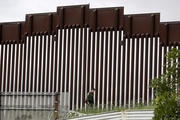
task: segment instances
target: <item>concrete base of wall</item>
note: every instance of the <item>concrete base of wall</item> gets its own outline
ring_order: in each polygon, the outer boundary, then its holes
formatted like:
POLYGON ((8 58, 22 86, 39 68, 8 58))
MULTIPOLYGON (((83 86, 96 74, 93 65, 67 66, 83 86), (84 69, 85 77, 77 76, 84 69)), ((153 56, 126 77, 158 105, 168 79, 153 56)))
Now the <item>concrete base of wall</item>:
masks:
POLYGON ((0 110, 0 120, 54 120, 54 111, 42 111, 26 110, 0 110))

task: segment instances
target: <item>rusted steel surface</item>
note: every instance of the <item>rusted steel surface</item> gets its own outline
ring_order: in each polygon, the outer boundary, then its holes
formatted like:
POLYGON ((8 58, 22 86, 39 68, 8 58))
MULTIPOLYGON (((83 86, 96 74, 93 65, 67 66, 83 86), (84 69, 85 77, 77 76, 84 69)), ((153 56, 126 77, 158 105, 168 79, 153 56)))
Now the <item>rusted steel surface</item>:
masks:
POLYGON ((180 33, 179 35, 180 29, 180 22, 164 22, 160 24, 160 34, 161 42, 166 43, 164 44, 176 43, 180 42, 180 33))
POLYGON ((144 33, 144 34, 148 33, 152 36, 153 36, 158 33, 159 33, 160 16, 160 14, 158 13, 152 13, 148 14, 139 14, 125 15, 124 18, 124 25, 123 23, 124 29, 127 35, 140 34, 144 33))
POLYGON ((26 15, 25 28, 24 27, 25 31, 26 32, 32 34, 34 32, 46 32, 53 33, 51 32, 56 30, 57 22, 57 13, 53 13, 53 12, 51 13, 46 13, 32 14, 28 14, 26 15))
POLYGON ((160 34, 161 38, 162 38, 161 41, 166 42, 174 41, 179 42, 179 38, 180 22, 166 22, 160 23, 160 14, 158 13, 140 14, 132 14, 124 15, 124 8, 122 7, 108 8, 95 8, 91 9, 90 10, 89 5, 79 5, 75 6, 67 6, 57 7, 57 12, 45 13, 27 14, 26 17, 26 21, 24 22, 18 22, 0 23, 0 33, 1 37, 0 41, 3 42, 7 41, 12 40, 18 41, 24 38, 24 34, 27 33, 33 34, 31 33, 36 32, 48 32, 52 33, 52 31, 56 31, 56 27, 59 26, 63 27, 69 25, 79 25, 83 28, 86 24, 87 25, 94 30, 97 30, 97 28, 102 27, 109 27, 118 28, 123 27, 126 34, 131 36, 134 34, 145 33, 143 34, 148 33, 152 36, 153 35, 160 34))
POLYGON ((121 7, 117 8, 104 8, 90 9, 89 12, 89 24, 92 29, 95 30, 99 27, 106 27, 111 28, 109 27, 118 28, 123 26, 123 8, 121 7))
POLYGON ((65 6, 57 7, 57 12, 31 14, 27 14, 24 22, 20 22, 0 23, 0 88, 1 92, 13 92, 17 91, 26 92, 69 92, 70 101, 67 101, 71 109, 75 109, 82 108, 88 91, 96 87, 95 100, 95 104, 99 107, 102 105, 111 105, 119 106, 128 104, 129 105, 137 103, 149 103, 153 98, 153 89, 149 89, 148 86, 152 78, 157 77, 162 73, 165 72, 165 68, 161 65, 166 62, 164 56, 171 47, 179 47, 180 39, 180 22, 160 22, 160 13, 138 14, 132 14, 124 15, 124 7, 104 8, 96 8, 90 9, 88 5, 78 5, 76 6, 65 6))
POLYGON ((0 23, 0 40, 1 44, 5 42, 10 43, 14 42, 15 41, 19 42, 19 41, 23 39, 24 35, 24 27, 25 23, 23 22, 10 22, 8 23, 0 23))
POLYGON ((64 27, 62 26, 73 25, 81 25, 79 26, 84 27, 85 23, 87 25, 89 22, 89 5, 78 5, 76 6, 67 6, 57 7, 57 22, 59 26, 64 27))

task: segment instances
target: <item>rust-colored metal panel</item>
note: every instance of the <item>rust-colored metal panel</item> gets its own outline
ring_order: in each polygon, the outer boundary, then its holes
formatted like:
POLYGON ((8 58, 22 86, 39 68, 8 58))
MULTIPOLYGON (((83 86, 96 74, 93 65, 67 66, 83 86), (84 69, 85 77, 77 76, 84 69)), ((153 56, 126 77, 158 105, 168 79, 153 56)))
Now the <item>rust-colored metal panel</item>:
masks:
POLYGON ((168 24, 166 23, 161 23, 160 26, 160 37, 161 37, 160 41, 166 43, 168 43, 168 38, 167 40, 168 36, 168 24))
POLYGON ((152 13, 148 14, 138 14, 124 15, 124 29, 126 34, 130 35, 140 33, 148 33, 152 36, 153 35, 155 35, 155 33, 159 33, 160 16, 160 14, 158 13, 152 13))
POLYGON ((75 6, 62 6, 57 8, 57 16, 58 24, 63 27, 63 26, 68 25, 78 24, 82 26, 85 26, 83 25, 88 24, 89 9, 89 5, 77 5, 75 6))
POLYGON ((180 22, 169 22, 165 23, 162 23, 160 28, 161 28, 160 34, 161 40, 161 42, 166 42, 164 43, 169 44, 171 42, 180 42, 180 33, 179 35, 180 31, 180 22))
POLYGON ((56 21, 57 16, 56 18, 56 13, 52 12, 53 13, 43 13, 31 14, 27 14, 26 17, 25 27, 25 31, 31 34, 34 32, 48 32, 52 33, 50 32, 55 31, 56 22, 57 20, 56 21))
POLYGON ((10 22, 6 23, 0 23, 1 28, 0 26, 1 31, 0 29, 1 34, 1 38, 0 39, 1 43, 3 42, 7 42, 9 43, 13 41, 14 40, 17 42, 19 42, 22 38, 24 35, 24 22, 10 22))
POLYGON ((112 27, 117 28, 123 25, 123 7, 119 7, 114 8, 106 8, 90 9, 89 12, 89 24, 91 28, 96 29, 98 27, 112 27))
POLYGON ((52 13, 52 29, 54 32, 58 32, 56 31, 57 29, 56 30, 57 27, 57 17, 58 19, 57 14, 56 12, 54 13, 52 13))

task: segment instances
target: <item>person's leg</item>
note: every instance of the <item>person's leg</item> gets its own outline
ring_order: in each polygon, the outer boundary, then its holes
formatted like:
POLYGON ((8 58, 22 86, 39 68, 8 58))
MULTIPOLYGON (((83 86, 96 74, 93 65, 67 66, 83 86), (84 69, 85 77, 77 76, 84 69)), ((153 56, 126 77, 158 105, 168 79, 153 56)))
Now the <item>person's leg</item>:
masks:
POLYGON ((90 109, 92 113, 93 111, 93 103, 90 103, 90 109))

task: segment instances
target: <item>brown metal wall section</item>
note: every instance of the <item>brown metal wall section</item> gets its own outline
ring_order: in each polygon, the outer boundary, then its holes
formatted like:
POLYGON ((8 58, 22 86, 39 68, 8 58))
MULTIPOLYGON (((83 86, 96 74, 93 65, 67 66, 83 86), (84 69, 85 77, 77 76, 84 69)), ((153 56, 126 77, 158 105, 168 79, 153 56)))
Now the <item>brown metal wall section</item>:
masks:
POLYGON ((32 42, 31 55, 31 73, 30 71, 31 75, 31 78, 30 76, 31 79, 30 78, 31 81, 30 88, 30 92, 33 92, 33 89, 32 91, 33 87, 33 80, 34 66, 34 56, 35 58, 34 53, 35 49, 34 51, 35 47, 34 46, 35 41, 35 37, 36 35, 35 33, 32 37, 32 42))
POLYGON ((180 36, 179 32, 180 30, 180 22, 162 22, 160 25, 160 34, 161 42, 163 42, 167 44, 167 45, 171 42, 180 42, 180 38, 179 40, 180 36))
POLYGON ((149 86, 148 85, 148 81, 147 80, 149 76, 148 75, 148 63, 149 65, 148 60, 149 58, 148 53, 149 39, 149 34, 146 34, 145 37, 146 44, 145 45, 145 76, 144 80, 145 78, 144 84, 145 88, 144 86, 145 93, 144 91, 144 100, 146 104, 148 99, 147 96, 147 89, 149 86))
POLYGON ((35 72, 34 70, 35 74, 34 72, 35 76, 34 80, 35 78, 34 83, 35 81, 34 85, 35 89, 34 87, 34 92, 35 92, 39 91, 37 89, 37 79, 38 81, 37 76, 38 72, 37 74, 38 68, 38 47, 39 39, 39 35, 41 33, 38 33, 37 35, 36 33, 36 37, 35 44, 36 42, 35 51, 36 49, 35 56, 35 64, 34 62, 35 66, 35 72))
MULTIPOLYGON (((124 18, 124 29, 125 33, 127 36, 128 37, 133 38, 131 37, 139 34, 140 35, 139 37, 137 35, 137 56, 139 56, 139 40, 142 40, 141 41, 141 46, 140 63, 140 69, 139 66, 138 65, 139 59, 140 58, 136 57, 136 94, 135 96, 137 101, 137 97, 138 91, 137 92, 138 84, 138 72, 139 68, 141 71, 140 72, 140 102, 142 102, 142 98, 143 84, 144 84, 145 87, 144 96, 146 102, 147 89, 146 88, 148 76, 147 78, 147 65, 146 63, 145 66, 145 71, 143 71, 143 66, 144 62, 147 63, 148 60, 146 56, 144 61, 144 45, 145 39, 147 42, 147 38, 145 35, 149 34, 151 37, 155 37, 157 42, 157 39, 156 34, 160 33, 159 32, 160 16, 158 13, 153 13, 151 14, 141 14, 125 15, 124 18), (143 74, 145 74, 145 79, 144 77, 143 79, 143 74), (144 79, 145 83, 143 83, 143 80, 144 79), (140 37, 140 39, 139 38, 140 37)), ((129 78, 129 53, 128 51, 127 60, 128 64, 127 69, 127 91, 125 92, 129 92, 129 86, 128 88, 129 78)), ((155 68, 157 68, 157 54, 156 55, 155 60, 155 68)), ((155 47, 155 54, 156 52, 157 53, 157 47, 155 47)), ((128 93, 126 93, 127 99, 125 100, 128 100, 128 93)), ((152 43, 150 47, 154 45, 152 43)), ((151 43, 152 41, 154 39, 151 39, 151 43)), ((151 62, 152 58, 152 56, 150 60, 151 62)), ((152 49, 149 51, 152 52, 152 49)), ((128 46, 128 50, 129 52, 129 48, 128 46)), ((146 45, 145 45, 146 47, 148 46, 146 45)), ((152 63, 150 66, 151 67, 152 63)), ((132 64, 131 66, 133 67, 132 64)), ((133 81, 132 79, 131 81, 133 81)), ((147 48, 146 49, 147 51, 147 48)), ((147 55, 147 52, 146 53, 147 55)))
MULTIPOLYGON (((135 52, 134 54, 135 48, 135 35, 133 35, 131 40, 132 44, 132 49, 131 50, 132 54, 131 59, 131 72, 130 70, 131 74, 131 79, 130 77, 131 85, 131 96, 130 94, 131 98, 130 96, 130 101, 133 101, 133 93, 134 89, 133 88, 134 86, 133 85, 135 84, 133 78, 135 73, 134 68, 134 64, 136 64, 135 61, 135 52)), ((136 89, 137 89, 137 88, 136 87, 136 89)))
POLYGON ((4 57, 3 53, 4 49, 4 45, 2 43, 1 46, 1 54, 0 59, 1 57, 0 62, 0 80, 1 78, 0 85, 0 90, 2 90, 3 80, 2 81, 3 77, 2 79, 3 67, 3 55, 4 57))
MULTIPOLYGON (((97 38, 96 47, 97 45, 96 54, 96 58, 97 56, 96 61, 96 77, 95 75, 96 82, 96 87, 95 85, 96 91, 95 99, 96 103, 95 104, 97 105, 98 98, 99 92, 98 94, 99 90, 96 88, 98 88, 99 82, 98 83, 99 79, 98 77, 99 73, 99 69, 100 69, 99 65, 99 61, 100 57, 99 58, 100 53, 99 55, 100 47, 100 31, 98 27, 97 32, 97 38)), ((84 94, 84 93, 83 92, 83 94, 84 94)), ((83 95, 83 97, 84 97, 84 96, 83 95)))
POLYGON ((41 78, 41 74, 42 68, 41 67, 43 62, 42 61, 42 57, 43 59, 42 54, 43 49, 42 46, 42 41, 44 33, 42 31, 40 34, 40 38, 39 42, 40 46, 39 51, 40 51, 39 58, 39 72, 38 70, 39 74, 39 78, 35 79, 38 80, 39 80, 39 85, 38 89, 39 87, 38 92, 42 91, 41 90, 41 85, 42 83, 41 78))
MULTIPOLYGON (((74 52, 74 47, 75 49, 74 45, 75 41, 74 43, 75 39, 75 27, 73 24, 72 29, 72 54, 71 67, 71 80, 73 80, 73 76, 74 62, 75 57, 74 52)), ((73 82, 75 81, 71 81, 71 85, 70 96, 70 109, 72 109, 73 103, 72 99, 73 97, 73 91, 74 93, 73 88, 73 82)))
MULTIPOLYGON (((69 92, 69 81, 70 83, 69 78, 70 73, 71 74, 69 69, 70 65, 70 46, 71 48, 70 44, 71 40, 70 42, 71 38, 70 39, 71 35, 70 37, 71 32, 70 34, 72 28, 70 27, 72 26, 68 26, 68 42, 67 40, 68 44, 68 46, 67 44, 68 48, 67 51, 68 49, 67 58, 67 64, 66 62, 67 68, 67 79, 66 77, 67 81, 66 88, 65 92, 69 92)), ((82 39, 82 38, 81 37, 81 39, 82 39)))
POLYGON ((122 64, 120 64, 121 58, 121 41, 120 43, 121 39, 122 35, 121 36, 122 28, 120 28, 119 31, 119 40, 118 38, 119 41, 118 47, 119 46, 118 52, 119 50, 118 57, 118 64, 117 68, 118 72, 117 70, 118 75, 117 80, 117 92, 118 90, 117 95, 118 104, 116 104, 120 106, 120 101, 119 103, 120 99, 120 90, 121 92, 120 83, 120 79, 121 75, 120 77, 121 68, 122 64))
POLYGON ((78 108, 77 109, 77 104, 78 100, 77 102, 78 97, 77 92, 79 88, 78 79, 79 81, 78 74, 78 66, 79 68, 78 59, 79 55, 78 51, 79 43, 78 45, 79 41, 79 24, 76 29, 76 39, 75 37, 76 41, 76 45, 75 43, 76 46, 75 47, 76 51, 75 49, 76 53, 75 60, 75 81, 74 96, 75 96, 74 99, 74 104, 76 105, 74 105, 77 110, 78 108))
POLYGON ((130 87, 129 84, 130 80, 129 82, 130 70, 129 72, 130 68, 129 69, 130 65, 130 36, 128 36, 126 40, 127 40, 127 50, 126 48, 127 52, 127 57, 126 61, 127 63, 127 67, 125 73, 126 71, 126 104, 128 104, 128 101, 129 97, 128 99, 129 95, 129 91, 130 87))
POLYGON ((140 61, 141 65, 140 63, 140 102, 142 102, 142 98, 143 86, 143 76, 144 70, 143 72, 144 59, 143 61, 144 55, 144 34, 141 34, 141 48, 140 46, 141 50, 140 57, 141 55, 140 61))
MULTIPOLYGON (((111 86, 112 82, 110 81, 112 81, 111 77, 112 73, 112 56, 113 52, 112 54, 113 46, 113 35, 112 30, 114 29, 110 28, 109 31, 110 29, 109 33, 110 31, 110 39, 106 38, 106 43, 107 45, 109 40, 110 40, 110 44, 109 47, 110 45, 109 54, 109 83, 108 84, 109 88, 108 93, 109 91, 108 95, 109 95, 108 99, 109 100, 104 101, 104 103, 108 103, 106 102, 108 101, 109 104, 111 100, 111 86)), ((104 86, 104 90, 105 92, 107 88, 105 87, 107 86, 104 86)), ((107 61, 107 57, 105 57, 105 61, 107 61)), ((107 49, 107 48, 108 47, 104 48, 107 49)), ((107 81, 106 78, 105 81, 107 81)), ((106 63, 105 66, 107 65, 106 63)))
MULTIPOLYGON (((74 104, 78 103, 78 107, 80 107, 80 100, 76 102, 77 90, 81 96, 81 73, 83 75, 83 92, 82 103, 85 99, 85 86, 87 85, 87 92, 94 87, 94 83, 96 83, 96 90, 98 87, 98 72, 100 69, 100 104, 102 104, 102 99, 107 104, 106 93, 107 80, 109 79, 108 100, 109 101, 117 99, 119 105, 119 93, 122 89, 122 103, 124 103, 125 91, 124 92, 125 78, 126 76, 126 102, 133 100, 133 75, 136 74, 135 85, 135 95, 136 101, 138 94, 138 70, 141 69, 140 86, 140 99, 142 99, 143 81, 143 73, 145 74, 144 83, 145 88, 144 97, 146 102, 147 98, 148 60, 148 38, 150 38, 150 49, 149 78, 152 79, 152 58, 153 44, 155 44, 154 51, 155 51, 154 58, 154 76, 157 76, 157 60, 159 56, 159 62, 160 61, 165 58, 161 58, 162 52, 162 47, 164 48, 166 54, 166 49, 169 44, 175 42, 176 44, 180 42, 180 22, 174 22, 160 23, 160 14, 155 13, 147 14, 142 14, 124 15, 122 7, 89 9, 89 5, 80 5, 78 6, 70 6, 58 7, 56 12, 49 13, 31 14, 26 15, 26 21, 24 22, 0 23, 0 32, 1 54, 1 69, 0 73, 1 83, 2 85, 2 80, 6 80, 3 82, 3 91, 5 91, 5 83, 10 84, 10 62, 12 58, 12 74, 15 74, 15 78, 11 74, 11 80, 15 79, 15 90, 24 91, 32 91, 33 85, 33 75, 35 74, 35 91, 41 91, 41 81, 42 83, 42 92, 48 92, 49 84, 49 77, 51 74, 50 88, 50 92, 64 90, 65 86, 65 64, 67 64, 67 77, 66 91, 69 91, 69 84, 71 79, 71 93, 70 98, 71 100, 74 92, 75 94, 74 104), (121 39, 119 41, 119 55, 116 57, 116 46, 112 47, 113 43, 113 31, 114 33, 114 44, 117 44, 117 31, 121 32, 122 27, 125 34, 124 38, 123 55, 123 64, 120 65, 121 47, 121 39), (72 51, 72 62, 69 60, 70 56, 70 29, 72 29, 72 50, 76 49, 76 56, 72 51), (105 80, 103 78, 103 72, 104 68, 107 73, 107 61, 108 51, 110 56, 109 67, 109 78, 105 75, 105 80), (57 55, 59 55, 60 63, 63 56, 64 61, 63 66, 59 65, 59 72, 57 72, 57 55), (136 38, 136 71, 134 71, 134 42, 136 38), (145 71, 143 71, 143 56, 144 40, 146 40, 145 49, 145 71), (75 66, 75 87, 73 92, 73 74, 74 60, 76 61, 75 66), (140 69, 139 66, 139 42, 141 39, 141 50, 140 69), (120 88, 120 66, 122 67, 122 88, 120 88), (157 57, 158 43, 158 37, 160 37, 160 41, 161 43, 158 56, 157 57), (95 38, 97 37, 97 44, 96 61, 95 58, 95 38), (81 69, 85 70, 88 69, 87 74, 87 83, 85 82, 86 74, 81 72, 81 69), (62 41, 64 41, 64 56, 61 55, 62 45, 62 41), (110 49, 108 50, 108 31, 110 34, 110 49), (65 62, 66 54, 66 43, 68 43, 67 63, 65 62), (60 88, 60 79, 63 74, 62 88, 60 88), (117 98, 115 98, 115 87, 117 83, 117 88, 117 98), (56 46, 55 51, 53 47, 50 54, 50 45, 56 46), (37 67, 39 61, 39 78, 37 78, 37 73, 38 69, 37 67), (23 74, 23 81, 17 77, 18 73, 20 77, 23 74), (57 74, 58 76, 58 88, 56 88, 56 84, 57 74), (60 38, 58 41, 58 30, 60 30, 60 38), (68 37, 66 42, 66 30, 68 30, 68 37), (82 40, 84 40, 84 51, 82 48, 82 40), (116 69, 118 74, 117 81, 115 83, 116 76, 116 69), (127 61, 125 61, 125 54, 127 50, 127 61), (92 62, 92 71, 90 71, 90 62, 92 62), (64 30, 64 40, 62 37, 62 30, 64 30), (130 49, 132 51, 131 62, 130 59, 130 49), (118 65, 116 67, 116 58, 118 57, 118 65), (131 91, 131 98, 128 97, 129 91, 131 91), (78 55, 78 47, 80 47, 80 55, 78 55), (80 46, 77 44, 80 36, 80 46), (82 50, 84 52, 84 58, 82 59, 82 50), (127 67, 125 72, 125 62, 127 62, 127 67), (96 66, 96 77, 94 77, 95 73, 94 69, 96 66), (6 78, 6 72, 8 72, 8 81, 6 78), (82 36, 83 32, 82 31, 84 27, 84 39, 82 36), (71 72, 69 72, 70 62, 71 64, 71 72), (4 63, 4 72, 2 71, 2 66, 4 63), (105 67, 104 64, 104 53, 105 51, 105 67), (82 60, 84 63, 84 68, 82 68, 82 60), (45 68, 47 65, 47 73, 45 73, 45 68), (49 69, 50 62, 51 59, 51 69, 49 69), (61 67, 63 67, 63 71, 61 75, 61 67), (45 91, 45 79, 47 84, 45 91), (56 35, 56 40, 54 41, 54 35, 56 35), (132 48, 130 48, 130 44, 132 41, 132 48), (100 63, 101 63, 99 68, 99 59, 101 59, 100 63), (103 90, 104 92, 104 99, 102 96, 103 90), (58 53, 58 44, 59 46, 60 51, 58 53), (101 45, 101 53, 99 54, 100 47, 101 45), (86 60, 89 62, 86 67, 86 60), (80 87, 77 87, 78 80, 80 87), (75 39, 75 29, 77 30, 75 39), (87 40, 87 33, 89 33, 89 36, 87 40), (74 46, 74 41, 76 41, 76 46, 74 46), (30 51, 30 47, 32 47, 32 53, 30 51), (6 56, 8 51, 10 56, 6 56), (78 63, 78 58, 80 61, 80 66, 78 63), (20 61, 20 64, 18 68, 18 61, 20 61), (35 63, 35 73, 33 70, 35 63), (55 64, 55 69, 53 69, 53 64, 55 64), (2 78, 2 72, 4 74, 4 78, 2 78), (92 49, 92 59, 91 56, 91 47, 92 49), (78 66, 80 71, 77 73, 78 66), (88 32, 87 27, 91 29, 88 32), (79 37, 79 28, 81 32, 79 37), (125 47, 126 43, 128 43, 126 49, 125 47), (128 77, 131 72, 131 78, 128 77), (40 86, 36 87, 38 82, 40 86), (39 49, 39 58, 37 58, 38 54, 39 49), (112 70, 113 65, 113 74, 111 74, 112 70), (104 46, 104 42, 106 42, 106 46, 104 46), (38 48, 38 44, 40 44, 40 48, 38 48), (35 49, 37 53, 33 53, 35 49), (54 82, 54 90, 52 89, 54 82), (104 82, 104 90, 102 85, 104 82), (34 42, 37 45, 34 47, 34 42), (85 55, 88 55, 87 60, 85 55), (68 78, 71 73, 71 78, 68 78), (128 84, 131 80, 131 85, 128 84), (53 38, 49 39, 51 35, 53 38), (47 57, 47 64, 45 62, 47 57), (113 97, 111 99, 111 92, 113 97), (101 41, 100 38, 100 32, 101 34, 101 41), (29 57, 32 54, 32 58, 29 57), (5 57, 3 62, 3 56, 5 57), (47 74, 47 78, 44 76, 47 74), (27 78, 27 84, 25 84, 27 78), (17 84, 19 80, 19 86, 17 84), (16 54, 15 51, 15 46, 16 48, 16 54), (30 64, 31 66, 31 72, 30 69, 30 64), (97 36, 95 34, 97 31, 97 36), (104 52, 104 47, 106 48, 104 52), (48 53, 46 57, 46 52, 48 53), (95 62, 97 63, 95 67, 95 62), (78 73, 80 77, 78 78, 78 73), (91 80, 91 87, 90 85, 91 80)), ((7 87, 7 90, 13 91, 13 81, 11 81, 11 88, 7 87)), ((161 66, 159 63, 159 75, 161 72, 161 66)), ((96 95, 96 103, 98 99, 98 89, 96 95)), ((152 92, 150 88, 150 96, 152 92)), ((120 38, 122 34, 119 34, 120 38)), ((71 101, 71 107, 72 105, 72 99, 71 101)))
MULTIPOLYGON (((26 39, 24 42, 24 48, 23 52, 24 56, 23 54, 24 57, 23 62, 23 82, 22 91, 25 91, 25 76, 27 71, 26 70, 26 60, 27 56, 26 58, 27 46, 26 48, 27 44, 26 39)), ((27 34, 24 36, 27 37, 27 34)))
POLYGON ((125 68, 125 58, 126 54, 125 56, 126 51, 126 47, 125 46, 127 42, 127 38, 126 40, 127 36, 124 35, 123 38, 124 45, 123 48, 123 54, 122 52, 123 55, 122 62, 123 60, 122 64, 123 62, 122 67, 122 89, 121 87, 122 93, 121 91, 122 95, 121 93, 122 97, 120 98, 122 99, 122 103, 124 106, 124 103, 125 91, 124 92, 125 88, 125 71, 126 73, 125 68))
POLYGON ((101 61, 100 68, 100 96, 99 94, 100 98, 99 102, 100 100, 99 104, 102 104, 102 96, 103 86, 102 88, 103 84, 103 68, 104 70, 103 64, 104 64, 103 60, 103 56, 104 46, 105 48, 104 44, 105 40, 104 42, 104 33, 105 29, 103 28, 102 27, 101 36, 101 54, 100 52, 101 56, 100 54, 101 58, 101 59, 100 63, 101 61))
POLYGON ((44 35, 44 42, 43 40, 44 46, 43 45, 44 49, 43 52, 44 50, 43 57, 43 71, 42 75, 43 73, 42 78, 42 92, 46 92, 48 89, 45 90, 45 84, 46 86, 45 82, 46 83, 48 84, 48 80, 49 78, 44 75, 48 74, 48 70, 49 70, 48 68, 46 73, 45 68, 46 67, 48 66, 48 60, 47 59, 49 58, 45 56, 49 56, 46 54, 50 53, 48 51, 49 46, 47 49, 46 46, 47 42, 49 38, 46 37, 48 37, 48 33, 46 32, 44 35), (47 64, 46 62, 47 61, 47 64))
MULTIPOLYGON (((7 62, 7 57, 9 56, 5 56, 5 57, 4 62, 4 76, 3 81, 4 79, 4 83, 3 87, 4 87, 3 91, 8 91, 4 89, 7 87, 6 86, 7 78, 6 80, 6 76, 7 62)), ((5 41, 5 55, 7 54, 7 43, 5 41)))
MULTIPOLYGON (((79 60, 80 65, 79 66, 79 99, 78 103, 79 101, 78 106, 79 104, 78 108, 82 107, 81 106, 81 102, 84 103, 84 101, 82 101, 81 96, 82 82, 83 80, 81 76, 83 74, 82 69, 82 59, 83 55, 82 57, 82 52, 83 38, 84 40, 83 35, 83 29, 81 26, 80 31, 80 53, 79 57, 80 55, 79 60)), ((70 82, 66 83, 69 84, 69 83, 70 82)), ((68 57, 67 59, 69 59, 68 57)), ((67 75, 69 75, 68 73, 67 75)), ((68 66, 67 67, 68 69, 68 66)))
MULTIPOLYGON (((8 49, 9 47, 8 52, 9 57, 8 60, 8 70, 7 75, 8 73, 7 79, 7 83, 8 87, 7 85, 7 91, 10 92, 9 90, 10 78, 10 67, 11 63, 10 65, 11 59, 11 44, 7 46, 9 46, 8 49)), ((13 86, 10 87, 13 88, 13 86)), ((14 57, 14 56, 13 55, 13 57, 14 57)), ((14 59, 13 60, 14 62, 14 59)), ((13 85, 13 84, 12 83, 12 85, 13 85)))
MULTIPOLYGON (((116 97, 116 84, 117 86, 116 77, 117 71, 116 70, 117 66, 116 65, 117 51, 117 41, 118 43, 117 38, 118 40, 117 35, 118 29, 115 29, 114 32, 114 52, 113 65, 114 66, 113 69, 113 89, 112 87, 113 91, 112 89, 113 92, 112 97, 113 95, 112 100, 114 105, 115 105, 116 97)), ((119 93, 118 91, 117 93, 119 93)))
POLYGON ((16 46, 17 50, 16 48, 16 64, 15 62, 16 66, 15 72, 16 70, 15 75, 15 80, 16 82, 15 87, 15 91, 19 91, 18 88, 19 90, 18 83, 19 85, 18 76, 18 71, 19 63, 18 65, 19 55, 19 48, 20 44, 18 43, 16 44, 17 48, 16 46))
MULTIPOLYGON (((12 92, 14 88, 13 87, 14 74, 15 68, 14 70, 15 64, 14 65, 15 61, 15 43, 13 43, 13 47, 12 50, 13 48, 12 58, 13 56, 12 61, 12 70, 11 83, 12 83, 11 86, 11 90, 12 92)), ((10 77, 10 76, 9 75, 9 77, 10 77)), ((16 82, 15 81, 15 83, 16 83, 16 82)), ((7 83, 7 85, 8 85, 8 84, 7 83)))
POLYGON ((1 43, 3 42, 12 43, 13 41, 18 42, 22 39, 23 39, 24 35, 24 24, 26 23, 22 22, 11 22, 7 23, 0 23, 1 28, 0 26, 1 31, 0 29, 1 34, 0 35, 1 35, 0 38, 1 43))
MULTIPOLYGON (((87 58, 86 60, 87 54, 87 25, 85 25, 84 32, 84 65, 83 72, 87 73, 86 72, 87 65, 86 62, 87 58)), ((83 93, 82 100, 84 103, 85 99, 86 95, 85 97, 86 92, 85 94, 86 90, 86 84, 87 86, 86 79, 86 74, 84 74, 83 77, 83 93)), ((96 94, 96 98, 97 100, 97 96, 96 94)), ((71 67, 71 69, 72 69, 72 68, 71 67)), ((71 82, 71 84, 72 84, 72 83, 71 82)))
MULTIPOLYGON (((103 57, 104 59, 103 55, 105 54, 105 58, 109 58, 108 57, 108 39, 106 38, 109 38, 109 32, 110 32, 108 28, 106 28, 105 31, 105 37, 102 38, 104 38, 103 41, 104 41, 103 44, 104 46, 102 51, 103 51, 101 62, 102 61, 101 63, 102 67, 104 66, 105 67, 100 70, 102 70, 102 79, 101 77, 102 81, 102 84, 101 82, 103 88, 103 79, 104 81, 104 90, 102 87, 102 91, 104 91, 104 95, 105 95, 103 103, 106 104, 108 100, 106 100, 107 91, 108 87, 107 86, 107 82, 108 78, 107 77, 108 73, 107 69, 108 63, 107 61, 109 60, 107 59, 104 60, 103 57), (103 77, 103 69, 107 74, 105 74, 104 75, 104 80, 103 77), (105 46, 104 44, 105 42, 105 46), (105 66, 104 65, 105 63, 105 66)), ((102 98, 103 94, 102 95, 101 93, 100 98, 102 98)))
POLYGON ((56 85, 60 82, 58 81, 57 80, 57 74, 58 76, 57 71, 58 65, 57 67, 58 63, 57 65, 58 53, 58 47, 59 43, 58 36, 58 30, 56 27, 56 34, 54 40, 56 41, 55 54, 55 69, 54 73, 55 71, 55 76, 54 81, 55 79, 54 89, 55 87, 54 92, 57 92, 58 90, 58 85, 56 85))

